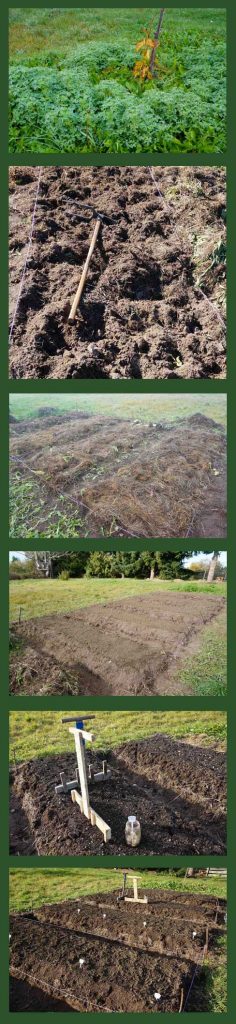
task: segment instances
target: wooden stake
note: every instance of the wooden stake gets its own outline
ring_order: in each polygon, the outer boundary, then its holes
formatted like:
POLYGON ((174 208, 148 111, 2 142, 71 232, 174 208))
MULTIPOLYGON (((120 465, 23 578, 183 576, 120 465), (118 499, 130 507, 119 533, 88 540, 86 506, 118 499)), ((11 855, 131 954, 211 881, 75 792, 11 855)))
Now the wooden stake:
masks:
POLYGON ((125 900, 126 902, 139 903, 147 903, 148 899, 146 895, 143 899, 138 896, 138 880, 141 876, 127 876, 132 880, 133 884, 133 897, 131 897, 125 896, 125 900))
POLYGON ((88 254, 80 280, 80 282, 73 301, 70 312, 69 317, 69 321, 74 321, 75 319, 76 313, 80 300, 84 287, 87 275, 90 262, 96 243, 101 223, 100 218, 97 218, 94 229, 88 254))
POLYGON ((92 825, 96 825, 99 830, 102 831, 104 838, 105 843, 107 843, 111 838, 111 829, 97 813, 94 809, 90 808, 91 816, 91 823, 92 825))
MULTIPOLYGON (((90 807, 89 819, 92 825, 96 825, 99 830, 103 833, 105 844, 111 839, 111 829, 107 824, 97 813, 94 809, 90 807)), ((80 794, 76 790, 72 790, 71 794, 72 802, 78 804, 82 813, 84 813, 83 800, 80 794)))
POLYGON ((78 763, 80 781, 81 793, 83 805, 83 812, 88 819, 90 819, 90 807, 88 787, 84 745, 82 736, 84 735, 80 730, 76 729, 69 729, 74 735, 77 759, 78 763))

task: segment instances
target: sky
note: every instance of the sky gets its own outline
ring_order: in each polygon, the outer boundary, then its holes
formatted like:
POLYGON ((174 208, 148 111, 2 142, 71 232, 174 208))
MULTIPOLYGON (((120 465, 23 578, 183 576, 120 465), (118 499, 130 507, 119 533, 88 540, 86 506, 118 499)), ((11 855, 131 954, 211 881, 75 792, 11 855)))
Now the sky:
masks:
MULTIPOLYGON (((196 562, 200 561, 207 559, 211 559, 213 552, 209 553, 203 552, 198 552, 198 554, 190 556, 185 559, 185 564, 188 565, 193 561, 196 562)), ((15 555, 20 561, 24 561, 25 557, 24 552, 16 551, 15 553, 14 551, 9 553, 9 560, 10 562, 15 555)), ((221 564, 225 567, 227 564, 227 552, 220 552, 220 558, 221 564)))
MULTIPOLYGON (((200 562, 203 560, 212 558, 213 552, 209 553, 204 552, 200 552, 195 556, 196 555, 191 555, 191 557, 185 559, 185 564, 188 565, 193 561, 196 562, 200 562)), ((219 552, 220 560, 220 561, 223 567, 227 566, 227 552, 219 552)))

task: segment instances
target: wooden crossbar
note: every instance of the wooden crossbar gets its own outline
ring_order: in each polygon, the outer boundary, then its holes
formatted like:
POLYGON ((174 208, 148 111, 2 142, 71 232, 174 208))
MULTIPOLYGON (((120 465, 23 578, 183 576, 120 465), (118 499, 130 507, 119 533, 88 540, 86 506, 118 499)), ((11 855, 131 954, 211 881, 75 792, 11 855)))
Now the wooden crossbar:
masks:
POLYGON ((129 877, 133 884, 133 895, 134 896, 130 897, 125 896, 125 900, 126 902, 137 903, 145 903, 145 905, 148 901, 147 895, 141 899, 138 895, 138 881, 140 878, 140 876, 127 876, 129 877))
POLYGON ((66 777, 65 772, 60 772, 60 775, 61 783, 55 786, 55 790, 56 794, 59 794, 63 792, 65 793, 69 792, 73 789, 78 785, 78 781, 76 778, 68 782, 66 782, 66 777))
MULTIPOLYGON (((104 840, 106 844, 111 838, 111 829, 107 824, 97 813, 90 805, 88 817, 92 825, 96 825, 103 834, 104 840)), ((71 790, 71 797, 73 802, 78 804, 82 813, 84 813, 83 801, 82 797, 77 790, 71 790)))
POLYGON ((76 728, 74 727, 69 727, 69 732, 74 735, 75 743, 76 741, 76 736, 81 735, 82 735, 83 739, 87 741, 93 742, 95 738, 94 734, 83 729, 76 728))

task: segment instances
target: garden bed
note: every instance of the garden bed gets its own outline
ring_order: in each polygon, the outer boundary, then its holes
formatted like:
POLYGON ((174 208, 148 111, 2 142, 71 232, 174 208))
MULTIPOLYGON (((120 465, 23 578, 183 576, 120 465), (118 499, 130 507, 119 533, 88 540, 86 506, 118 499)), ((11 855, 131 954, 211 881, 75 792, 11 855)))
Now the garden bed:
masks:
POLYGON ((10 849, 13 854, 51 855, 120 854, 132 854, 133 848, 126 845, 124 835, 125 826, 128 815, 135 813, 141 824, 142 834, 140 846, 134 850, 139 854, 213 854, 226 855, 226 757, 224 752, 173 740, 168 736, 158 734, 146 740, 125 743, 113 750, 87 753, 88 760, 94 767, 100 768, 104 755, 113 774, 104 781, 89 781, 89 798, 95 810, 111 828, 111 841, 104 846, 102 834, 81 813, 77 804, 73 804, 69 793, 56 795, 54 786, 60 782, 60 772, 64 771, 67 780, 74 778, 75 758, 73 754, 46 756, 20 764, 11 770, 11 791, 12 803, 10 849))
POLYGON ((117 902, 118 891, 50 905, 43 905, 29 913, 12 913, 10 919, 10 955, 11 987, 10 1010, 55 1009, 95 1010, 137 1012, 177 1012, 184 1007, 197 964, 201 964, 207 944, 213 947, 224 926, 225 901, 211 898, 155 891, 141 888, 140 896, 147 896, 148 904, 132 906, 129 902, 117 902))
POLYGON ((194 659, 193 645, 200 650, 203 629, 208 622, 217 625, 218 618, 225 615, 225 598, 216 594, 202 593, 178 593, 156 593, 103 604, 90 605, 73 612, 43 616, 11 624, 10 678, 11 692, 16 694, 65 693, 88 695, 111 695, 188 693, 188 687, 181 683, 180 676, 184 658, 191 653, 194 659))
POLYGON ((226 437, 224 427, 200 413, 165 424, 78 413, 60 415, 44 410, 46 415, 11 423, 11 536, 25 537, 35 535, 88 536, 197 537, 226 537, 226 437))
MULTIPOLYGON (((128 167, 60 168, 42 169, 31 251, 10 343, 10 373, 13 378, 180 378, 221 378, 226 376, 225 345, 225 288, 226 206, 225 173, 224 168, 128 167), (85 208, 88 203, 112 219, 101 227, 81 303, 74 322, 68 322, 69 309, 77 287, 87 253, 95 221, 87 222, 92 213, 85 208)), ((11 168, 10 176, 10 320, 12 324, 28 246, 31 219, 37 183, 38 168, 11 168)))

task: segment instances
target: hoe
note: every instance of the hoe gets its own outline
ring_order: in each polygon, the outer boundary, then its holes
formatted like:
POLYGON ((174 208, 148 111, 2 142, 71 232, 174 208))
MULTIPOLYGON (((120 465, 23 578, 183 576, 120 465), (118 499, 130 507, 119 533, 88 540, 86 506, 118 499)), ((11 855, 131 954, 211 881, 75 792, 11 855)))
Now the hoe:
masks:
POLYGON ((77 310, 85 284, 90 263, 93 254, 100 229, 102 224, 110 224, 114 222, 114 219, 101 212, 97 211, 90 205, 84 204, 86 209, 92 210, 91 219, 95 218, 95 223, 88 253, 77 290, 72 304, 69 316, 69 321, 71 322, 75 320, 77 310))

